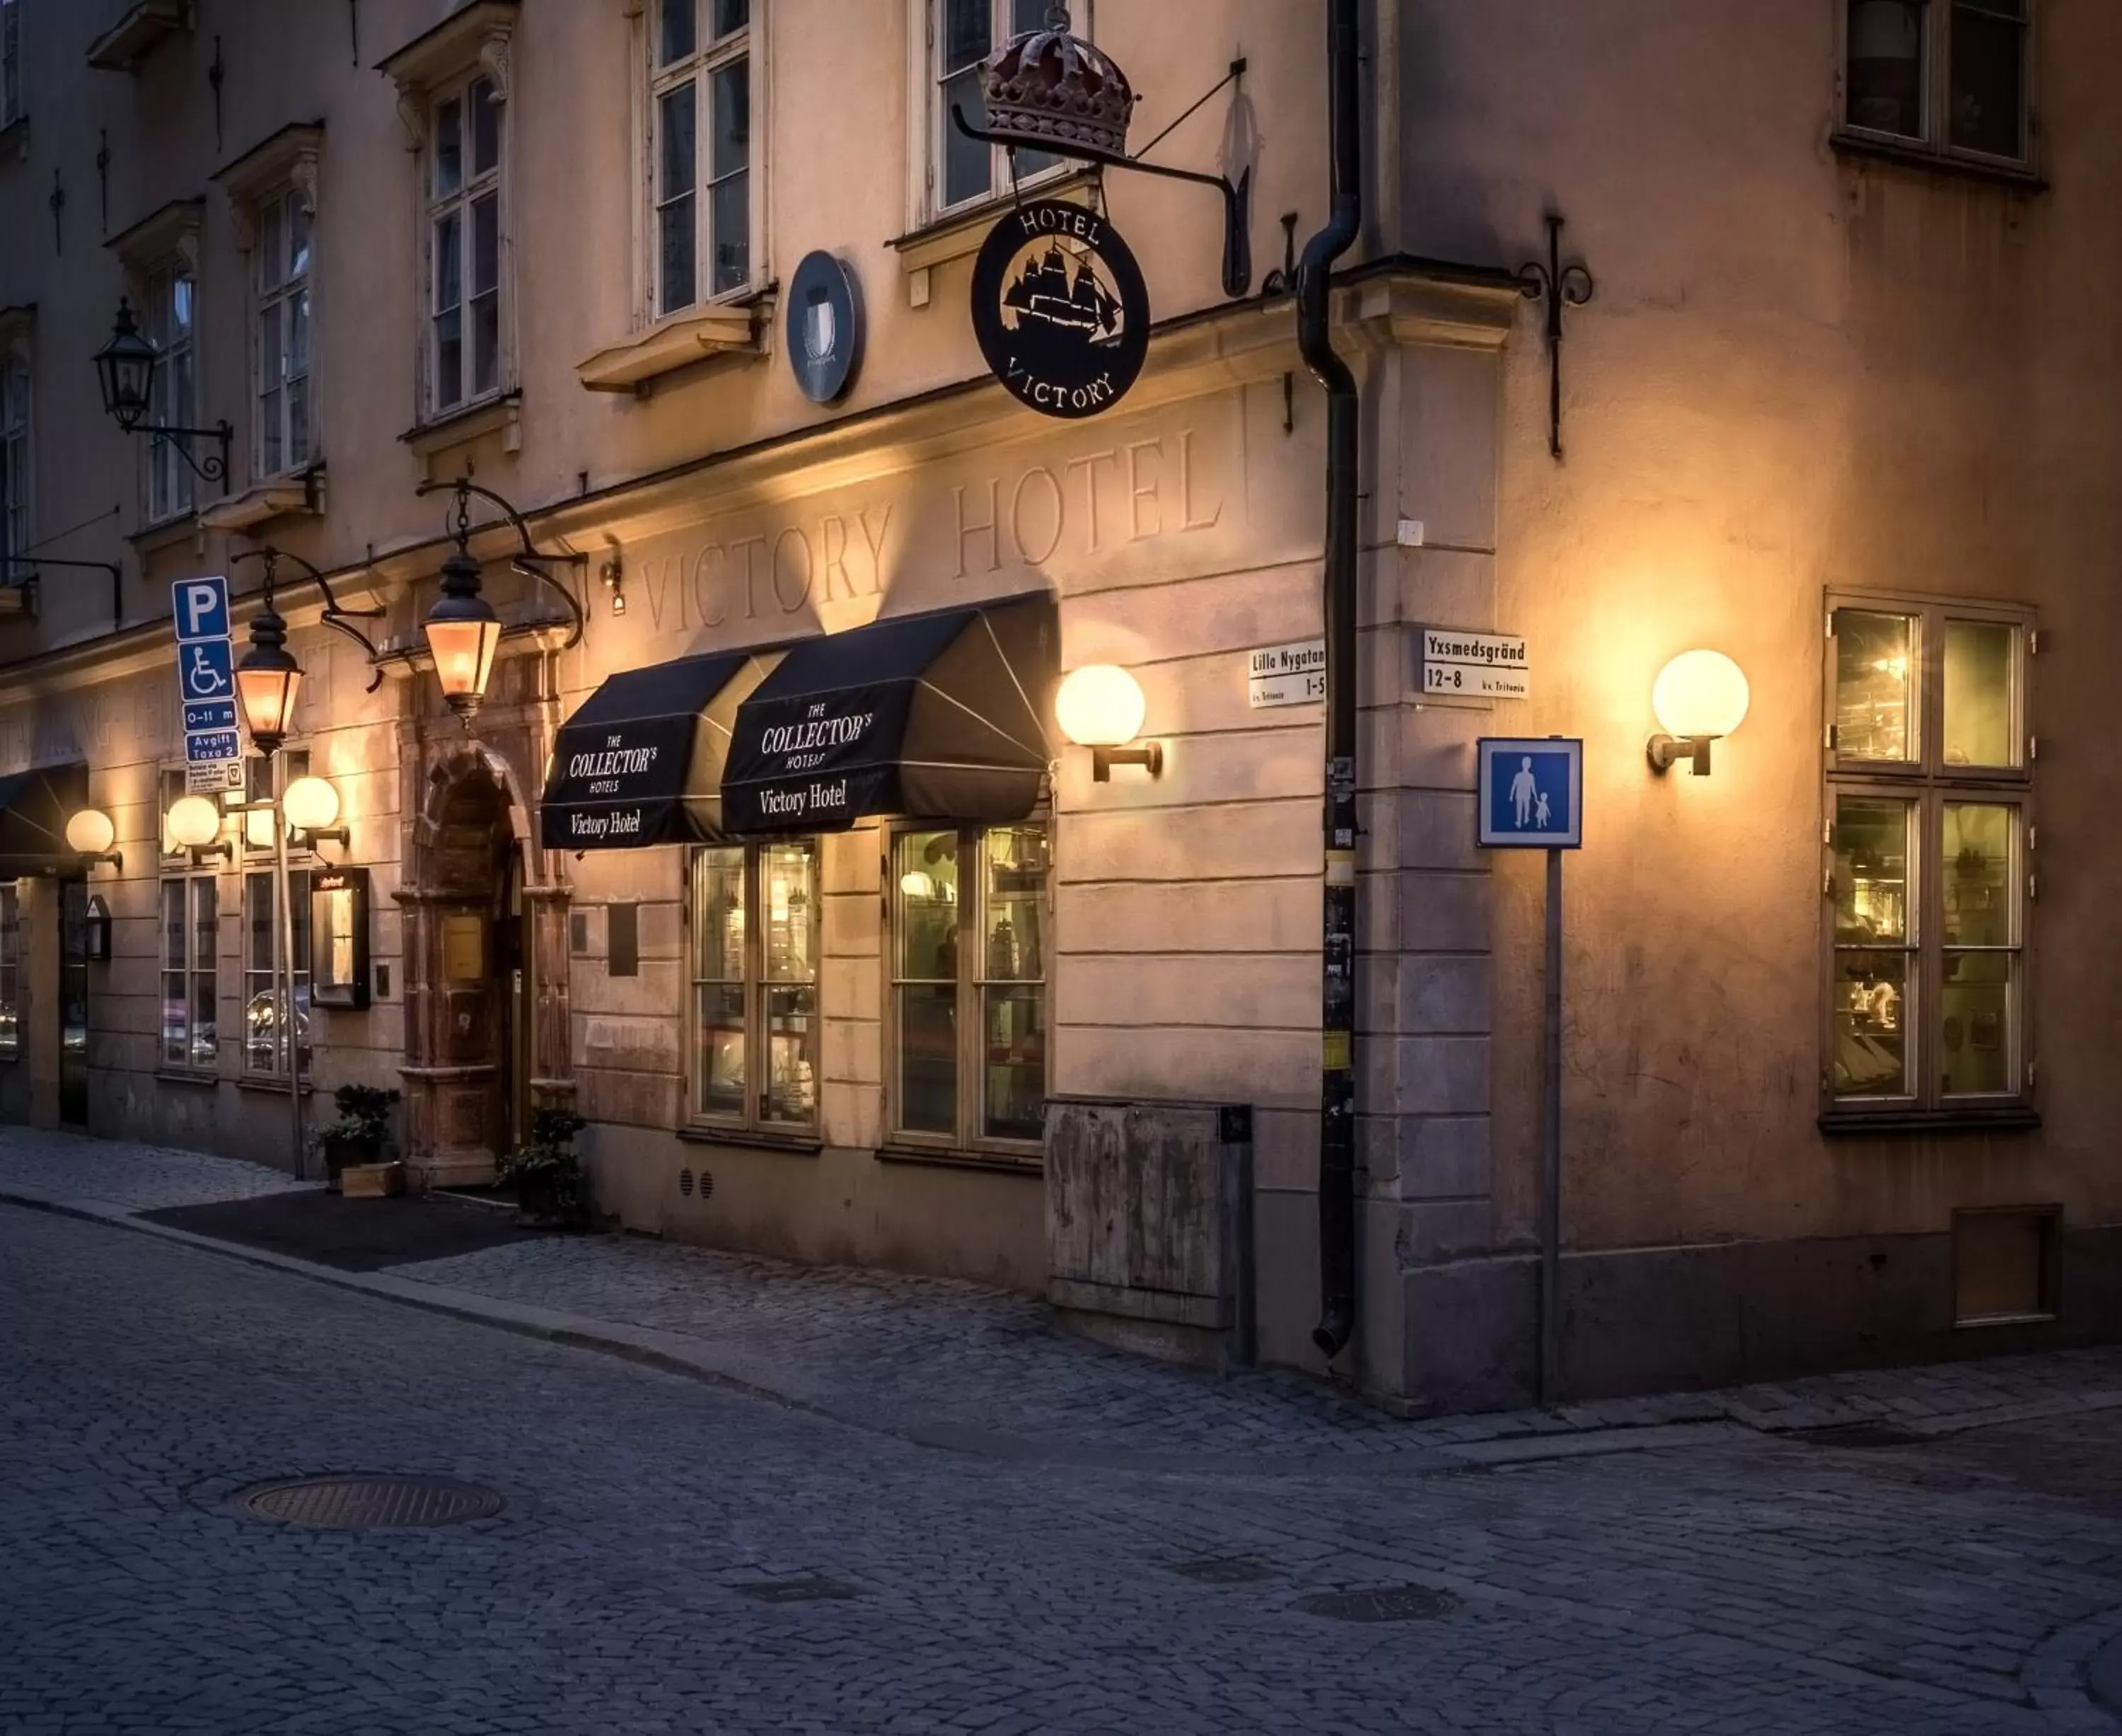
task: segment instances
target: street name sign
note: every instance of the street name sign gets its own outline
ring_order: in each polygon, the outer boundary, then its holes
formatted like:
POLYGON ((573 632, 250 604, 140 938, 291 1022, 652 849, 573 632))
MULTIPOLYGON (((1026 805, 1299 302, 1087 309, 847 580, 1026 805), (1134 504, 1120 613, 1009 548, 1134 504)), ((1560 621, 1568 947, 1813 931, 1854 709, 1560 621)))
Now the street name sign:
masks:
POLYGON ((189 793, 216 793, 244 787, 242 746, 236 711, 233 648, 227 578, 216 574, 176 581, 173 586, 173 624, 176 643, 179 695, 189 793))
POLYGON ((1521 636, 1424 625, 1421 629, 1420 691, 1423 700, 1493 700, 1526 699, 1531 691, 1526 641, 1521 636))
POLYGON ((1323 638, 1260 648, 1249 653, 1248 704, 1254 709, 1321 703, 1326 696, 1325 643, 1323 638))

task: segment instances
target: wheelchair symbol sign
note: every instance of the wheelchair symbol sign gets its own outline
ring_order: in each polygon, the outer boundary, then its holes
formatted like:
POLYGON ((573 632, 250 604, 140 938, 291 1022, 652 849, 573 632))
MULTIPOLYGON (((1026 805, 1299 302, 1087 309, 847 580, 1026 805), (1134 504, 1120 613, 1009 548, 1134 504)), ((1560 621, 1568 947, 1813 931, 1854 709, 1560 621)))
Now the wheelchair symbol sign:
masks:
POLYGON ((183 644, 179 650, 184 698, 189 701, 225 700, 233 696, 232 648, 228 639, 183 644))

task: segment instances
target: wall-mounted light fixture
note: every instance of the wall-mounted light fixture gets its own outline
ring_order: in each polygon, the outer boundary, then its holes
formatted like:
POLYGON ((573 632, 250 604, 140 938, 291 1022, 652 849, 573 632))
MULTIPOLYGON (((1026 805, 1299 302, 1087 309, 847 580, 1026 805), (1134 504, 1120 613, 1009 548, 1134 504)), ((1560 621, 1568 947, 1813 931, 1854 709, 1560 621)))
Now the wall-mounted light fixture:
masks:
POLYGON ((600 565, 598 573, 600 582, 610 595, 610 613, 615 616, 626 614, 627 604, 624 592, 624 571, 623 558, 615 546, 612 552, 600 565))
POLYGON ((143 420, 152 407, 153 377, 161 360, 159 349, 140 332, 128 300, 122 296, 111 338, 94 358, 105 409, 124 432, 145 433, 171 447, 202 481, 220 484, 227 493, 233 428, 225 419, 209 429, 151 424, 143 420), (190 448, 194 440, 214 442, 219 452, 194 459, 190 448))
POLYGON ((112 916, 109 905, 100 895, 92 895, 87 901, 84 915, 83 935, 83 952, 87 962, 110 963, 112 955, 112 916))
POLYGON ((222 840, 223 812, 209 797, 189 793, 171 804, 165 822, 166 837, 172 846, 189 852, 195 866, 209 856, 218 855, 227 861, 234 859, 235 845, 222 840))
POLYGON ((343 848, 350 846, 350 828, 337 824, 341 806, 336 788, 325 779, 312 775, 297 779, 288 785, 281 802, 292 845, 314 850, 320 842, 336 840, 343 848))
POLYGON ((1092 750, 1094 779, 1107 782, 1115 765, 1141 765, 1153 778, 1160 777, 1164 765, 1162 744, 1154 741, 1132 746, 1140 735, 1146 716, 1146 700, 1138 683, 1129 671, 1113 665, 1090 665, 1075 670, 1063 680, 1056 697, 1056 714, 1061 729, 1071 742, 1092 750))
POLYGON ((65 826, 65 838, 68 847, 82 858, 85 868, 105 863, 123 869, 123 855, 112 849, 115 840, 115 823, 106 812, 91 807, 80 810, 69 817, 65 826))
POLYGON ((1750 697, 1748 681, 1736 662, 1722 653, 1700 648, 1682 653, 1667 663, 1657 679, 1652 693, 1652 709, 1664 732, 1652 736, 1646 749, 1651 768, 1661 775, 1685 760, 1696 775, 1708 775, 1712 770, 1711 743, 1735 732, 1747 714, 1750 697))

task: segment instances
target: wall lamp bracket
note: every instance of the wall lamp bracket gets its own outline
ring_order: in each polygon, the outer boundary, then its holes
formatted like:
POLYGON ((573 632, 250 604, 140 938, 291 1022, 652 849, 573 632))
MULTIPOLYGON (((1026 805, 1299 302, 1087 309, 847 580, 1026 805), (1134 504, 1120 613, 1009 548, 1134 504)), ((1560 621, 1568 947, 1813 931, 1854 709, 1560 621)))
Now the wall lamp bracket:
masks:
POLYGON ((1157 741, 1134 746, 1094 746, 1091 750, 1094 780, 1100 783, 1110 782, 1112 768, 1117 765, 1135 765, 1143 767, 1152 779, 1161 777, 1164 764, 1163 745, 1157 741))
POLYGON ((386 679, 380 652, 363 631, 352 624, 356 620, 382 619, 388 612, 384 606, 351 609, 340 606, 325 574, 306 559, 269 545, 256 550, 242 551, 231 557, 231 566, 250 558, 262 560, 266 569, 265 591, 269 601, 278 562, 284 559, 297 565, 318 587, 325 601, 320 624, 335 630, 359 644, 373 673, 365 691, 373 694, 386 679))
POLYGON ((587 616, 582 601, 546 568, 554 565, 587 569, 591 556, 582 552, 541 550, 535 545, 528 525, 520 511, 504 497, 464 477, 453 480, 432 480, 418 484, 414 493, 420 497, 446 491, 456 494, 460 538, 469 538, 468 498, 474 494, 498 508, 516 532, 521 546, 509 555, 511 569, 520 576, 539 581, 558 595, 567 610, 570 631, 561 649, 572 649, 580 644, 586 631, 587 616))
POLYGON ((1692 774, 1706 777, 1712 773, 1712 746, 1716 737, 1679 737, 1660 732, 1649 738, 1646 756, 1653 772, 1663 776, 1676 765, 1688 761, 1692 774))
POLYGON ((97 866, 108 865, 122 873, 124 859, 122 852, 114 851, 100 853, 81 853, 77 859, 84 872, 91 871, 97 866))
POLYGON ((318 845, 327 841, 335 841, 344 849, 350 848, 350 828, 344 825, 325 827, 306 828, 289 828, 290 847, 315 852, 318 845))
POLYGON ((236 853, 233 843, 224 840, 199 845, 188 846, 189 856, 194 868, 202 867, 209 858, 219 857, 226 863, 233 863, 236 853))

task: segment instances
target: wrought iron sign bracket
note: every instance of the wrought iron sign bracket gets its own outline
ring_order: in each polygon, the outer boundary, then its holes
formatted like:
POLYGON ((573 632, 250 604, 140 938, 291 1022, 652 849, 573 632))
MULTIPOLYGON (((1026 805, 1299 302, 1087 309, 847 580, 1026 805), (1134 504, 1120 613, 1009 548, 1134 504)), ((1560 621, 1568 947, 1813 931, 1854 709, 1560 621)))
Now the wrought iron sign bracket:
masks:
POLYGON ((234 430, 231 423, 224 418, 208 429, 136 423, 125 432, 149 435, 153 441, 171 447, 201 481, 220 484, 225 498, 228 489, 228 477, 234 430), (219 456, 208 455, 203 458, 194 458, 188 444, 194 439, 214 441, 220 448, 219 456))
MULTIPOLYGON (((1116 155, 1054 141, 1041 141, 1037 147, 1063 159, 1213 187, 1223 195, 1226 228, 1222 285, 1227 297, 1236 301, 1250 293, 1252 275, 1250 231, 1251 169, 1248 167, 1234 184, 1225 176, 1143 161, 1145 155, 1226 87, 1241 83, 1249 62, 1241 58, 1233 61, 1225 78, 1195 102, 1136 156, 1116 155)), ((1017 149, 1028 143, 972 125, 961 105, 953 103, 951 112, 956 129, 968 138, 1017 149)))
POLYGON ((1524 264, 1517 274, 1526 299, 1545 302, 1546 310, 1545 332, 1550 371, 1550 455, 1559 461, 1563 456, 1562 440, 1562 352, 1564 307, 1581 307, 1593 300, 1596 282, 1581 260, 1565 265, 1561 259, 1561 236, 1566 219, 1550 211, 1545 219, 1548 237, 1548 259, 1524 264))
POLYGON ((123 569, 116 563, 26 555, 11 559, 0 557, 0 583, 21 585, 30 601, 29 613, 34 619, 39 615, 41 600, 39 569, 47 566, 63 569, 105 572, 111 581, 113 631, 123 625, 123 569))
POLYGON ((383 619, 388 611, 382 606, 348 610, 339 604, 325 575, 307 559, 269 545, 257 550, 243 551, 230 557, 231 566, 254 558, 264 562, 265 596, 269 605, 276 579, 278 563, 283 559, 293 562, 315 583, 325 599, 325 606, 320 617, 320 624, 334 629, 361 646, 367 663, 375 672, 364 691, 373 693, 381 686, 385 677, 381 652, 362 630, 352 624, 356 620, 383 619))
POLYGON ((470 534, 468 498, 474 494, 498 508, 518 535, 521 547, 509 555, 511 569, 521 576, 540 581, 558 595, 568 611, 569 635, 559 649, 569 651, 581 643, 586 630, 586 611, 580 600, 546 568, 549 565, 568 566, 587 571, 591 558, 586 552, 540 550, 535 545, 527 524, 516 508, 502 496, 464 477, 453 481, 432 480, 421 483, 414 490, 419 497, 450 490, 457 495, 457 526, 460 535, 470 534))

